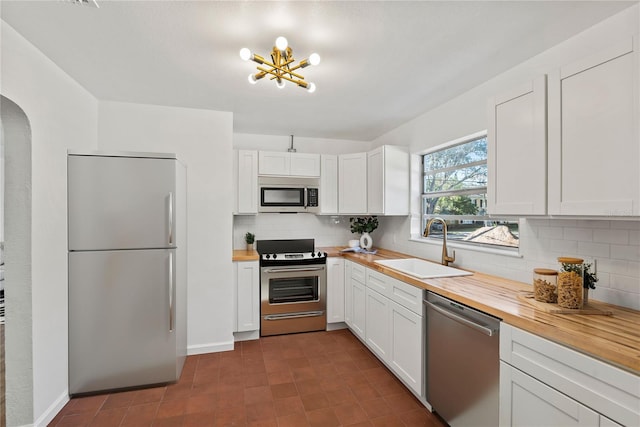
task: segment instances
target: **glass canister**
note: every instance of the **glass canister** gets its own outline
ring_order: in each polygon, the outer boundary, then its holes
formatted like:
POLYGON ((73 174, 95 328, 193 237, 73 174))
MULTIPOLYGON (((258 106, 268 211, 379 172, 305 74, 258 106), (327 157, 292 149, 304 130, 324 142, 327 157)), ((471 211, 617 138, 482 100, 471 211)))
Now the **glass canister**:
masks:
POLYGON ((576 309, 582 308, 584 300, 583 293, 584 260, 579 258, 563 257, 559 257, 558 260, 559 265, 558 282, 557 281, 558 293, 557 297, 558 306, 563 308, 576 309))
POLYGON ((556 303, 558 298, 557 289, 558 272, 555 270, 543 268, 535 268, 533 277, 534 295, 534 299, 537 301, 549 303, 556 303))

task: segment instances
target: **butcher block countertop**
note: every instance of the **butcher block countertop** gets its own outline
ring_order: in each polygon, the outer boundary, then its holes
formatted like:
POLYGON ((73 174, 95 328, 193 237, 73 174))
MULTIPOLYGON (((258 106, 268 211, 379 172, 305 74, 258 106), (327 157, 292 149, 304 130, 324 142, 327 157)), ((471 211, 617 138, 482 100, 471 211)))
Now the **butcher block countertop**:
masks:
MULTIPOLYGON (((537 309, 517 297, 520 293, 532 291, 532 285, 476 272, 470 276, 429 279, 419 279, 377 264, 374 260, 408 258, 414 257, 405 254, 381 249, 375 254, 340 253, 341 247, 321 247, 330 256, 340 256, 420 288, 426 289, 502 319, 506 323, 567 346, 617 366, 636 375, 640 375, 640 311, 608 304, 590 299, 590 306, 614 313, 613 315, 553 314, 537 309)), ((258 260, 258 253, 235 249, 233 256, 234 261, 258 260)))
POLYGON ((405 254, 379 249, 376 255, 349 253, 340 253, 340 248, 322 248, 331 256, 340 256, 353 261, 410 284, 436 293, 495 316, 509 324, 567 346, 617 366, 640 376, 640 311, 608 304, 590 299, 590 305, 605 311, 612 311, 614 315, 553 314, 537 309, 518 299, 518 294, 532 291, 532 285, 476 272, 470 276, 430 279, 418 279, 377 264, 374 260, 406 258, 414 258, 405 254))

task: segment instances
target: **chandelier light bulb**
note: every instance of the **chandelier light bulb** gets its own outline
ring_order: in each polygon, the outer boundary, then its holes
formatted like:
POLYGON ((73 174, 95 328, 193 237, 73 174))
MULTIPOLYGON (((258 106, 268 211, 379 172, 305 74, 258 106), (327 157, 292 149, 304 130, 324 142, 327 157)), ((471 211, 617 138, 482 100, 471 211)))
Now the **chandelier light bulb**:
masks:
POLYGON ((310 93, 314 93, 316 89, 316 85, 312 82, 311 81, 308 85, 307 90, 310 93))
POLYGON ((314 66, 318 65, 319 64, 321 60, 320 55, 316 53, 312 53, 309 57, 309 63, 314 66))
POLYGON ((250 58, 251 60, 252 53, 250 49, 246 48, 242 48, 239 53, 241 59, 245 61, 248 61, 250 58))
POLYGON ((277 38, 275 42, 276 47, 281 51, 285 51, 288 46, 288 42, 286 38, 282 36, 281 36, 277 38))
POLYGON ((250 74, 248 77, 248 79, 249 83, 254 84, 258 83, 257 82, 257 80, 253 74, 250 74))
POLYGON ((285 86, 285 81, 283 80, 280 80, 276 81, 276 86, 280 89, 284 88, 285 86))

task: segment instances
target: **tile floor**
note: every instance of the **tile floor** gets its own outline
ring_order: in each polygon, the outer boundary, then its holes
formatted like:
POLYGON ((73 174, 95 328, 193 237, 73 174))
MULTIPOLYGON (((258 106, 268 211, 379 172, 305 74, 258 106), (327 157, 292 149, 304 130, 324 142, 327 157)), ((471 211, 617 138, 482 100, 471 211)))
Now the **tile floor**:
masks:
POLYGON ((236 344, 234 351, 206 354, 188 357, 180 379, 177 383, 161 387, 71 399, 49 426, 51 427, 110 426, 256 426, 295 427, 314 426, 321 427, 344 426, 419 426, 444 427, 444 423, 422 406, 404 386, 347 330, 268 337, 236 344))

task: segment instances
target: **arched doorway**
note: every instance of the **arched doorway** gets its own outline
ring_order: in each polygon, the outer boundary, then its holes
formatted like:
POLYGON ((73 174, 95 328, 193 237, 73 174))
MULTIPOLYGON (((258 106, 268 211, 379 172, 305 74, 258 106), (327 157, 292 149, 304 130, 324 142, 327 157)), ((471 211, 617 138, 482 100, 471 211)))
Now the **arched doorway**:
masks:
POLYGON ((33 424, 33 375, 31 249, 31 181, 31 130, 28 118, 19 106, 4 96, 0 96, 0 141, 4 149, 4 223, 5 299, 6 303, 5 316, 5 377, 5 410, 1 421, 10 426, 33 424))

